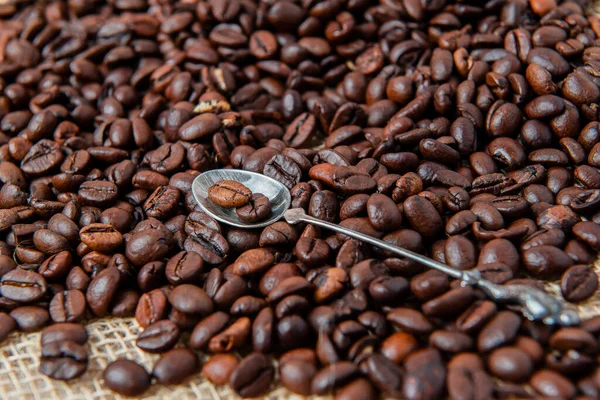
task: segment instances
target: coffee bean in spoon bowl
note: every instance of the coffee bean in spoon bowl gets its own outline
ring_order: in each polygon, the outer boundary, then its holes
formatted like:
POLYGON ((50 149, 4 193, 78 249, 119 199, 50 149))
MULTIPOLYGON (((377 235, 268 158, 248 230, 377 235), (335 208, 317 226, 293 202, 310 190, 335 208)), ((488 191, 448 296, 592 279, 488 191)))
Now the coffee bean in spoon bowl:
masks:
POLYGON ((271 205, 269 199, 265 196, 260 193, 254 193, 251 200, 244 206, 236 208, 236 213, 240 220, 244 222, 251 223, 259 222, 267 218, 271 213, 271 205))
POLYGON ((252 197, 252 192, 244 185, 238 182, 230 180, 222 180, 217 182, 209 188, 208 193, 209 199, 219 206, 230 208, 235 207, 241 207, 246 205, 252 197))

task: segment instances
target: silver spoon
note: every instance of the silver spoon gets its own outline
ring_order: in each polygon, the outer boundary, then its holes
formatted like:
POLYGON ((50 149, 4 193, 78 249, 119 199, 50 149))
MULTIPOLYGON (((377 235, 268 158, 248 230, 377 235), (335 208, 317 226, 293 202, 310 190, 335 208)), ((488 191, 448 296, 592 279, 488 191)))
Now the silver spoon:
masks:
POLYGON ((525 285, 499 285, 482 278, 478 270, 459 271, 432 259, 367 235, 307 215, 302 208, 289 209, 291 198, 289 191, 281 182, 260 174, 248 171, 229 169, 206 171, 193 180, 192 192, 201 209, 217 220, 230 225, 242 228, 257 228, 269 225, 283 217, 290 224, 306 223, 337 232, 415 261, 460 280, 463 286, 469 285, 478 287, 496 302, 517 304, 526 318, 542 322, 548 325, 556 325, 569 326, 578 324, 580 319, 576 311, 555 297, 535 288, 525 285), (217 182, 226 179, 242 183, 254 193, 261 193, 269 198, 272 206, 272 214, 265 222, 249 224, 240 221, 234 210, 223 208, 211 202, 208 198, 208 188, 217 182))

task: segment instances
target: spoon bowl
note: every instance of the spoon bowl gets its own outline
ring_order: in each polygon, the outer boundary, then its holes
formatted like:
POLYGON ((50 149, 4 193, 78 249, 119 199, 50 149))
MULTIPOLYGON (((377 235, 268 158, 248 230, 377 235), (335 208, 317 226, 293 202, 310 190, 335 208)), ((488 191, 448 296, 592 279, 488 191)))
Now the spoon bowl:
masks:
POLYGON ((195 199, 203 211, 213 218, 219 221, 236 227, 248 229, 265 227, 279 220, 290 206, 291 202, 291 196, 289 190, 280 182, 264 175, 248 171, 233 169, 218 169, 206 171, 195 178, 192 184, 192 192, 195 199), (232 180, 241 183, 252 191, 252 193, 260 193, 269 198, 271 205, 271 215, 266 219, 257 223, 247 223, 240 220, 236 213, 234 208, 224 208, 212 202, 208 197, 208 189, 217 182, 222 180, 232 180))

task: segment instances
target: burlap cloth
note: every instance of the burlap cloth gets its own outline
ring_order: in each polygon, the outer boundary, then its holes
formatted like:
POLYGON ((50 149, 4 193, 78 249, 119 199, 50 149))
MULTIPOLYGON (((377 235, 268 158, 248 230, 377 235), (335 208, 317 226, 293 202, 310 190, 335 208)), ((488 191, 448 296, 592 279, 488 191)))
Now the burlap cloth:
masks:
MULTIPOLYGON (((36 399, 43 400, 58 399, 62 400, 83 399, 118 399, 123 397, 114 394, 102 384, 102 371, 107 364, 119 358, 127 358, 137 361, 150 371, 154 362, 159 356, 143 352, 135 345, 136 337, 141 330, 134 318, 107 318, 91 321, 87 324, 89 353, 90 360, 87 372, 80 378, 67 382, 55 381, 48 378, 38 372, 39 358, 40 354, 39 333, 13 333, 0 347, 0 399, 36 399)), ((203 399, 218 400, 239 398, 227 386, 213 386, 198 373, 183 384, 175 386, 154 385, 143 397, 149 399, 203 399)), ((593 297, 576 306, 583 319, 600 314, 600 290, 593 297)), ((265 398, 270 399, 288 399, 293 400, 303 398, 293 394, 279 386, 265 398)), ((560 297, 560 291, 557 282, 546 282, 548 290, 560 297)), ((600 273, 600 258, 595 264, 596 273, 600 273)))

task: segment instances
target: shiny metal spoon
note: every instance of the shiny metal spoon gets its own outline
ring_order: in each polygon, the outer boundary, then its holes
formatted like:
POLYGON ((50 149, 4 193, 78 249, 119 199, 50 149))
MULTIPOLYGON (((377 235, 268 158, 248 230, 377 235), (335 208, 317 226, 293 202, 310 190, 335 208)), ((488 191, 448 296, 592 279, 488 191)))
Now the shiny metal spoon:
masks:
POLYGON ((469 285, 478 287, 496 302, 516 304, 526 318, 542 322, 548 325, 558 325, 567 326, 579 324, 580 319, 576 311, 555 297, 542 291, 527 285, 499 285, 482 278, 478 270, 459 271, 437 261, 364 234, 307 215, 302 208, 289 209, 291 198, 289 191, 282 183, 260 174, 241 170, 223 169, 208 171, 198 176, 192 184, 193 195, 200 206, 206 213, 219 221, 241 228, 253 228, 264 227, 284 217, 289 224, 307 223, 345 235, 415 261, 460 280, 463 286, 469 285), (234 180, 244 184, 254 193, 261 193, 270 198, 272 209, 272 215, 268 220, 257 224, 247 224, 239 220, 234 210, 223 208, 212 203, 207 197, 208 188, 218 181, 224 179, 234 180))

